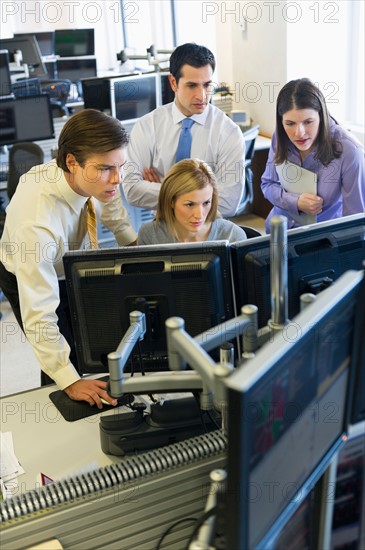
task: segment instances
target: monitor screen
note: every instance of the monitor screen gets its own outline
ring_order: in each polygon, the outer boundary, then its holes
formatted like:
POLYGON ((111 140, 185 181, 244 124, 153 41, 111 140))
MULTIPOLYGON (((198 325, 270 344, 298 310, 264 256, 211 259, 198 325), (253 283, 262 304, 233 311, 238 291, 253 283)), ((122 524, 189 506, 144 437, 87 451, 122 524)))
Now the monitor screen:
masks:
MULTIPOLYGON (((230 274, 229 250, 227 241, 150 246, 127 247, 84 252, 68 252, 63 259, 79 365, 86 372, 107 372, 107 354, 115 350, 130 324, 129 313, 136 309, 146 314, 147 331, 141 343, 141 357, 145 371, 164 370, 168 369, 165 322, 171 315, 184 318, 186 329, 192 337, 233 317, 233 303, 230 274)), ((134 352, 134 361, 139 362, 139 353, 134 352)))
POLYGON ((50 56, 54 55, 54 31, 43 31, 45 32, 25 33, 17 33, 13 35, 17 38, 20 38, 26 36, 33 35, 37 42, 42 56, 50 56))
POLYGON ((237 368, 228 381, 228 435, 226 516, 227 548, 271 548, 270 543, 309 493, 345 440, 351 406, 350 390, 352 373, 351 362, 355 313, 363 272, 349 271, 320 295, 271 341, 262 347, 253 358, 237 368))
POLYGON ((39 76, 46 76, 47 72, 44 64, 38 44, 33 34, 28 34, 10 39, 0 39, 0 49, 7 49, 9 52, 9 58, 10 62, 14 62, 14 53, 19 49, 22 53, 22 58, 24 63, 28 65, 29 75, 30 77, 39 76))
POLYGON ((12 91, 11 80, 9 66, 9 55, 7 50, 0 50, 0 97, 11 95, 12 91))
POLYGON ((56 65, 57 69, 57 75, 58 79, 68 79, 73 82, 77 82, 82 78, 95 77, 97 74, 97 63, 95 58, 84 59, 78 58, 72 58, 68 59, 57 59, 56 65))
MULTIPOLYGON (((365 257, 365 214, 354 215, 287 231, 288 249, 288 314, 290 319, 300 311, 300 295, 307 292, 318 293, 347 270, 352 269, 362 269, 362 262, 365 257)), ((237 243, 231 244, 233 276, 237 309, 246 304, 258 305, 259 327, 265 326, 271 317, 270 260, 270 234, 237 243)))
POLYGON ((18 99, 14 99, 0 100, 0 145, 9 145, 21 141, 34 141, 54 138, 54 128, 50 100, 47 94, 36 96, 24 96, 18 99))
POLYGON ((85 29, 65 29, 55 30, 55 55, 62 57, 95 55, 94 32, 94 28, 87 28, 85 29))
POLYGON ((156 108, 159 104, 157 82, 157 78, 155 73, 118 78, 110 80, 111 115, 122 121, 133 121, 147 114, 156 108))

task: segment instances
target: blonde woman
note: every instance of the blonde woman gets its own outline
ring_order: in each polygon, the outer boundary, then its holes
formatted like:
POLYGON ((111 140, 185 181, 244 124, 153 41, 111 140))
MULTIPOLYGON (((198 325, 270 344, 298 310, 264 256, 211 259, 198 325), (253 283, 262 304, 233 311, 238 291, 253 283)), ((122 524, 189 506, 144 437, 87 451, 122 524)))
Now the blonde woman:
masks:
POLYGON ((220 217, 218 210, 218 195, 216 179, 212 171, 207 164, 200 160, 194 159, 186 159, 177 163, 169 170, 162 183, 159 197, 155 221, 144 223, 139 230, 138 239, 138 244, 160 244, 178 242, 196 242, 210 240, 227 240, 231 242, 247 239, 244 230, 234 223, 220 217))

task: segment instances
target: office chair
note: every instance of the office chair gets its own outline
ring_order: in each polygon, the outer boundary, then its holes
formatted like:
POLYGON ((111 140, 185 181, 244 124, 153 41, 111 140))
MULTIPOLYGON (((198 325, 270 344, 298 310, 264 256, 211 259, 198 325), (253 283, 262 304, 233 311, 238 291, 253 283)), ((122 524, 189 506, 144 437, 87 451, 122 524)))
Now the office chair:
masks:
POLYGON ((262 236, 262 234, 257 230, 252 227, 249 226, 239 225, 245 232, 248 239, 260 236, 262 236))
POLYGON ((68 100, 70 93, 71 86, 72 82, 68 79, 55 79, 45 80, 46 79, 40 81, 42 92, 49 94, 52 111, 53 118, 68 116, 69 112, 66 104, 68 100))
POLYGON ((237 215, 241 214, 248 210, 253 201, 253 173, 251 168, 252 160, 254 155, 255 147, 255 142, 257 137, 259 133, 259 124, 242 133, 244 138, 246 146, 244 168, 245 166, 245 192, 238 207, 236 214, 237 215))
POLYGON ((18 142, 11 147, 9 153, 9 165, 7 189, 8 197, 10 201, 14 194, 20 178, 24 174, 31 168, 36 165, 44 163, 44 153, 42 149, 38 144, 30 142, 18 142))
MULTIPOLYGON (((35 165, 42 164, 44 160, 44 152, 38 144, 30 142, 18 142, 11 147, 9 153, 9 163, 7 189, 7 194, 10 201, 14 194, 20 178, 24 174, 35 165)), ((4 209, 0 211, 0 237, 4 227, 6 214, 4 209)), ((4 296, 0 288, 0 301, 4 299, 4 296)), ((2 316, 0 313, 0 320, 2 316)))

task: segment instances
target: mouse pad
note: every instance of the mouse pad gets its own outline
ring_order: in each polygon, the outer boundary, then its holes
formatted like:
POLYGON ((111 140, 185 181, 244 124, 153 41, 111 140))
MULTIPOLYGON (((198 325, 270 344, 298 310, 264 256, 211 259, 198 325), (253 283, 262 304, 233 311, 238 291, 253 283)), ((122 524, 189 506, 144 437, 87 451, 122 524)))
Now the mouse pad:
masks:
MULTIPOLYGON (((66 421, 72 422, 78 420, 97 414, 107 410, 114 409, 115 407, 111 405, 110 406, 103 404, 103 409, 98 409, 96 405, 92 406, 85 401, 75 401, 69 398, 67 394, 62 389, 49 394, 50 399, 62 415, 66 421)), ((126 394, 118 399, 118 405, 127 405, 133 401, 133 396, 130 394, 126 394)))

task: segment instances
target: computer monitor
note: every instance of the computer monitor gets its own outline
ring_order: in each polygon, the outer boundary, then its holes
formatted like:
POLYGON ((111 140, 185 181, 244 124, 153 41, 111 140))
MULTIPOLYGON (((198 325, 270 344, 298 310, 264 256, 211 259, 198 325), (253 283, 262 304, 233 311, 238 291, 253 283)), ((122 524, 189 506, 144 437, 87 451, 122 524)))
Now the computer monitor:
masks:
POLYGON ((82 78, 95 77, 97 74, 97 63, 96 58, 71 58, 67 59, 57 59, 56 63, 57 73, 57 79, 68 79, 74 82, 79 82, 82 78))
POLYGON ((45 93, 37 96, 25 96, 18 99, 10 99, 0 100, 0 145, 10 145, 22 141, 35 141, 54 138, 55 134, 49 96, 45 93))
POLYGON ((42 56, 46 57, 54 55, 54 31, 40 31, 42 32, 26 33, 17 33, 13 35, 17 38, 20 38, 26 36, 33 35, 37 42, 42 56))
POLYGON ((148 73, 146 74, 110 79, 110 90, 111 112, 112 116, 125 123, 132 123, 152 111, 160 105, 159 95, 158 81, 155 73, 148 73))
POLYGON ((161 98, 161 104, 164 105, 173 102, 175 98, 175 94, 172 89, 170 84, 169 77, 170 72, 159 72, 158 75, 160 80, 161 98))
POLYGON ((109 78, 105 77, 99 77, 95 78, 81 78, 81 84, 84 104, 84 108, 91 108, 110 113, 111 109, 110 94, 110 87, 109 78))
POLYGON ((8 50, 0 50, 0 97, 9 96, 12 94, 12 90, 10 73, 9 66, 9 55, 8 50))
MULTIPOLYGON (((318 293, 347 270, 352 269, 362 269, 362 262, 365 257, 365 214, 359 214, 289 230, 287 234, 288 248, 288 314, 290 319, 300 311, 300 295, 307 292, 318 293)), ((232 265, 236 303, 238 310, 245 304, 253 304, 258 306, 259 327, 265 326, 271 317, 270 260, 270 236, 266 235, 231 244, 232 265)))
MULTIPOLYGON (((358 302, 354 328, 353 357, 353 369, 354 373, 353 394, 352 406, 350 418, 350 423, 355 424, 365 421, 365 306, 365 277, 358 295, 358 302)), ((365 261, 363 265, 365 266, 365 261)))
POLYGON ((94 28, 86 28, 84 29, 63 29, 55 30, 55 55, 62 57, 66 57, 73 56, 71 57, 94 55, 95 53, 95 45, 94 28))
POLYGON ((95 251, 79 251, 66 253, 63 259, 72 320, 77 350, 78 364, 84 372, 107 372, 107 354, 116 350, 124 334, 130 325, 129 313, 137 309, 146 314, 147 331, 141 343, 140 355, 135 351, 132 359, 138 364, 141 355, 144 370, 149 371, 168 370, 165 320, 173 315, 184 318, 186 329, 193 337, 233 317, 233 306, 228 243, 224 241, 211 242, 115 248, 95 251))
POLYGON ((273 340, 261 348, 255 357, 236 369, 228 381, 228 425, 227 486, 225 509, 227 548, 271 549, 271 543, 329 466, 331 460, 346 439, 351 403, 350 393, 352 341, 355 313, 363 272, 348 271, 305 309, 273 340))
POLYGON ((80 79, 81 84, 84 104, 84 108, 93 108, 101 111, 111 112, 111 102, 110 91, 111 85, 110 80, 124 78, 130 76, 134 76, 141 73, 127 73, 125 74, 118 74, 114 76, 106 76, 83 78, 80 79))
POLYGON ((8 50, 10 63, 14 61, 14 53, 19 49, 22 53, 22 58, 24 63, 28 65, 29 75, 31 77, 46 76, 47 72, 44 64, 38 44, 33 34, 27 34, 9 39, 0 39, 0 49, 4 49, 8 50))

